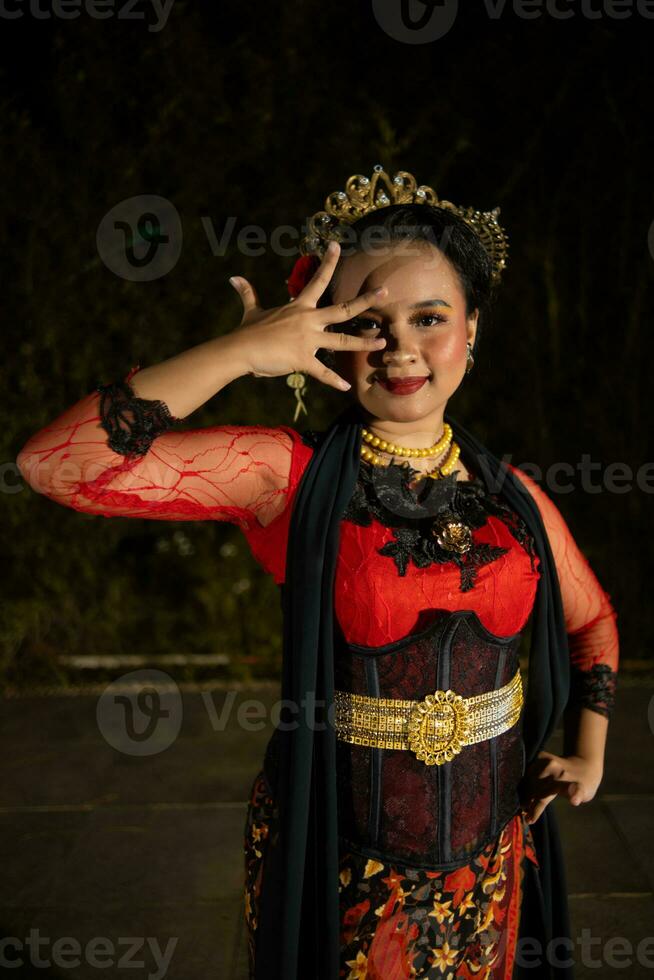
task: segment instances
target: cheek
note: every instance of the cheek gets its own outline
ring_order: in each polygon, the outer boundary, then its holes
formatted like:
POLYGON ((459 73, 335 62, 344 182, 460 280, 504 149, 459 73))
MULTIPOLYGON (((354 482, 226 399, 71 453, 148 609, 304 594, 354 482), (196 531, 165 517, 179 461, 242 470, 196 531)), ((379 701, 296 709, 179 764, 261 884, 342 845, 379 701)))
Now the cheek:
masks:
POLYGON ((425 355, 434 363, 442 367, 458 365, 461 359, 466 358, 466 343, 467 337, 464 325, 457 325, 450 330, 439 333, 426 341, 424 348, 425 355))

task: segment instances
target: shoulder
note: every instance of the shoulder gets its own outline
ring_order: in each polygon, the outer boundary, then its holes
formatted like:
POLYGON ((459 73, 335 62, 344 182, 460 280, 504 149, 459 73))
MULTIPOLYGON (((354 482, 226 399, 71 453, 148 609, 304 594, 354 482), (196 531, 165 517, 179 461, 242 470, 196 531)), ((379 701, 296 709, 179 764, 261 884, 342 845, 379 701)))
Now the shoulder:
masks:
POLYGON ((300 431, 288 425, 279 425, 276 429, 279 438, 285 440, 291 454, 291 461, 288 485, 288 490, 293 491, 299 482, 316 448, 319 444, 321 433, 311 430, 304 430, 300 431))
POLYGON ((521 484, 533 498, 540 513, 547 536, 557 565, 561 564, 566 552, 570 549, 578 550, 573 535, 563 515, 554 501, 538 482, 530 475, 511 464, 507 464, 521 484))
POLYGON ((250 425, 224 425, 217 427, 215 431, 233 435, 234 439, 234 447, 238 449, 257 447, 260 453, 270 450, 281 449, 291 457, 311 455, 311 444, 306 441, 303 433, 288 425, 281 424, 274 426, 262 424, 252 424, 250 425))
POLYGON ((534 499, 543 516, 553 517, 555 514, 560 516, 558 509, 543 487, 530 475, 520 468, 508 463, 507 466, 525 489, 534 499))
POLYGON ((510 463, 506 463, 508 469, 531 491, 536 490, 536 492, 542 492, 540 486, 535 479, 523 470, 516 466, 510 463))

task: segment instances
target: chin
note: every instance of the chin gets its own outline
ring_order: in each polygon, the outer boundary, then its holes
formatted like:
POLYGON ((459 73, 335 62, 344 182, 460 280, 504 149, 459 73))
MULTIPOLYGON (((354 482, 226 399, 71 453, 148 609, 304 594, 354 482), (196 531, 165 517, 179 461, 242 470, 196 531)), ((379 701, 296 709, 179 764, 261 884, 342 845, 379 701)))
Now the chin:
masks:
POLYGON ((414 399, 412 404, 408 404, 410 396, 399 397, 394 400, 404 403, 396 405, 391 403, 387 399, 383 400, 365 396, 358 399, 360 406, 372 416, 389 421, 408 422, 416 422, 434 413, 439 407, 434 399, 426 399, 419 403, 414 399))

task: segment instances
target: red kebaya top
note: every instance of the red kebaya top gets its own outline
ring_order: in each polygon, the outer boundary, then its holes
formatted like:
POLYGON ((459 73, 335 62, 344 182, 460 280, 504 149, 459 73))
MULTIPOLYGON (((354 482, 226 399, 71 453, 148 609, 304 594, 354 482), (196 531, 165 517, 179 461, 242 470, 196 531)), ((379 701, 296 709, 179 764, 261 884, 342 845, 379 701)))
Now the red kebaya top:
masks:
MULTIPOLYGON (((284 581, 287 539, 294 495, 315 448, 296 430, 286 425, 220 425, 197 429, 172 429, 157 436, 143 455, 124 455, 111 449, 101 422, 98 391, 90 393, 29 439, 18 456, 19 469, 33 489, 62 504, 85 513, 163 520, 219 520, 239 525, 257 562, 280 584, 284 581)), ((473 533, 474 542, 501 549, 499 556, 478 566, 472 588, 462 589, 460 569, 454 561, 432 561, 421 567, 407 559, 402 572, 391 554, 379 551, 393 542, 394 531, 373 516, 367 525, 343 518, 335 582, 335 614, 347 642, 373 647, 395 641, 415 631, 419 618, 431 609, 473 609, 488 632, 504 637, 522 630, 532 610, 539 576, 538 559, 514 534, 502 516, 491 514, 473 533)), ((572 664, 582 682, 583 704, 610 717, 620 653, 615 610, 553 501, 529 475, 510 466, 535 499, 545 524, 559 578, 572 664)), ((124 380, 129 381, 138 369, 133 367, 124 380)))

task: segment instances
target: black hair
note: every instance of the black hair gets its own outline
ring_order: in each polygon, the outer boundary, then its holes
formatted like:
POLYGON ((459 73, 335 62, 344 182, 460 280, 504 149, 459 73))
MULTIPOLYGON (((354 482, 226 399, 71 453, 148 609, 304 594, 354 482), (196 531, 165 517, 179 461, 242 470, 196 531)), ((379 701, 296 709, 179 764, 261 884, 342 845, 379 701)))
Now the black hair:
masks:
MULTIPOLYGON (((479 237, 460 216, 447 209, 427 204, 396 204, 370 212, 344 228, 340 257, 331 281, 318 302, 318 307, 333 305, 333 291, 341 264, 351 255, 370 247, 372 251, 379 245, 386 246, 394 242, 426 242, 438 248, 449 260, 459 277, 466 301, 466 316, 470 315, 476 308, 480 311, 473 350, 473 354, 477 351, 483 325, 488 321, 493 297, 492 262, 479 237)), ((334 357, 332 352, 322 349, 317 352, 318 357, 333 369, 334 357)))

